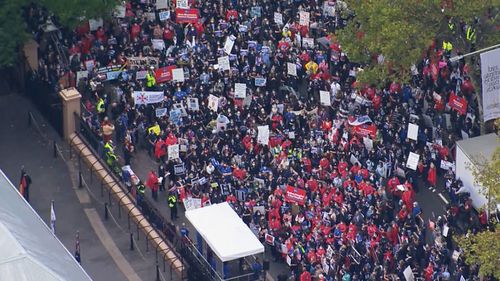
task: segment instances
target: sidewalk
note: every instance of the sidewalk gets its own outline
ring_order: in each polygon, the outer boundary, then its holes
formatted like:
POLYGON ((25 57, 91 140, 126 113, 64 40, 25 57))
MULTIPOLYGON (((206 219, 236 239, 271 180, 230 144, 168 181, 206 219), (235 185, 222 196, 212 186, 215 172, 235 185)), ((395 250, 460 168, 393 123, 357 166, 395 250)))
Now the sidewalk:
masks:
MULTIPOLYGON (((0 167, 16 186, 19 182, 21 167, 24 166, 32 179, 30 190, 30 204, 48 224, 50 220, 50 202, 54 199, 56 216, 56 235, 72 254, 75 249, 75 235, 78 230, 80 234, 81 262, 83 267, 94 280, 156 280, 156 259, 154 249, 150 246, 150 251, 146 253, 144 236, 138 241, 133 252, 129 250, 130 238, 126 217, 119 219, 116 206, 110 206, 110 221, 105 221, 103 205, 107 198, 100 198, 99 183, 89 184, 88 169, 84 169, 84 188, 78 189, 77 159, 69 159, 68 147, 52 128, 48 125, 29 101, 20 95, 0 96, 0 110, 3 122, 0 127, 0 167), (53 139, 57 142, 62 151, 55 159, 53 152, 53 139), (30 128, 28 125, 28 114, 31 110, 36 120, 30 128)), ((170 274, 161 272, 160 279, 170 281, 170 274)))

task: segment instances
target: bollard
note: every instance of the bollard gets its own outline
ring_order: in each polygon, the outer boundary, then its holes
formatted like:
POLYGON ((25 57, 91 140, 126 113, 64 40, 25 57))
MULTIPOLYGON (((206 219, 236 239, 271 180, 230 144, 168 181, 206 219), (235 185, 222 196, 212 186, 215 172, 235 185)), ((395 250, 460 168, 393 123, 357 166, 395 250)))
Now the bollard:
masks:
POLYGON ((83 186, 82 181, 83 183, 82 173, 83 172, 79 171, 79 188, 82 188, 83 186))
POLYGON ((105 210, 105 220, 108 220, 108 215, 109 217, 108 211, 109 213, 108 207, 108 203, 106 203, 104 204, 105 210))
POLYGON ((133 234, 131 231, 130 236, 130 250, 133 251, 134 249, 134 245, 133 234))
POLYGON ((53 150, 54 158, 57 158, 57 146, 56 141, 53 141, 53 150))
POLYGON ((159 266, 157 262, 156 267, 156 281, 160 281, 160 275, 159 266))

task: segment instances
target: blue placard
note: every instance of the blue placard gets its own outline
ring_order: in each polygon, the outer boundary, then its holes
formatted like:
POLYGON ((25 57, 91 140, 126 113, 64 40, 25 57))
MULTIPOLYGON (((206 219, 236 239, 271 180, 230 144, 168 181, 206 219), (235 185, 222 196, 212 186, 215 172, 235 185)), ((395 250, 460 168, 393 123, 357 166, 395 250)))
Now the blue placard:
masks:
POLYGON ((176 125, 181 125, 182 123, 181 115, 182 113, 180 109, 172 109, 170 112, 169 117, 171 122, 176 125))
POLYGON ((255 86, 260 87, 266 86, 267 81, 266 78, 255 78, 255 86))

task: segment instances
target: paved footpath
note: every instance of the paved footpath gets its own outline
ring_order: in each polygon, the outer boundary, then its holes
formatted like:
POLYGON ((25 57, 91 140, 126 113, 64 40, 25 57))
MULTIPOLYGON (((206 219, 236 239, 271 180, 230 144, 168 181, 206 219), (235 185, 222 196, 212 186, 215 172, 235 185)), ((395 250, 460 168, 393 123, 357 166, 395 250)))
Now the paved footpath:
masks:
MULTIPOLYGON (((44 120, 28 99, 18 95, 0 96, 0 114, 2 122, 0 126, 0 168, 16 186, 19 182, 21 166, 24 166, 32 179, 30 190, 30 204, 48 224, 50 220, 50 202, 54 199, 56 214, 56 235, 72 254, 75 249, 75 234, 79 230, 82 266, 94 280, 156 280, 156 263, 154 250, 146 253, 144 236, 136 243, 134 251, 129 251, 130 239, 126 216, 118 219, 117 206, 111 206, 110 219, 104 220, 103 204, 108 198, 100 196, 100 190, 96 183, 91 184, 87 173, 84 177, 84 188, 78 189, 76 156, 73 160, 69 159, 68 147, 54 130, 44 120), (59 144, 61 153, 54 159, 53 148, 53 139, 59 144), (32 112, 35 120, 29 128, 28 124, 28 112, 32 112)), ((167 267, 167 272, 160 271, 160 280, 171 280, 167 267)), ((174 275, 174 281, 178 278, 174 275)))

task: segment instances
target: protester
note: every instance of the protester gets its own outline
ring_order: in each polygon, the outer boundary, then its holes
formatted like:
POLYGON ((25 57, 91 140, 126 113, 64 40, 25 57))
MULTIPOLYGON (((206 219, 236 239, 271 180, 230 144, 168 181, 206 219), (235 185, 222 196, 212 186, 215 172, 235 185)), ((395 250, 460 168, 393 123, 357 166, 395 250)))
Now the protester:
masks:
MULTIPOLYGON (((156 9, 155 5, 136 1, 125 2, 124 13, 101 26, 86 24, 65 34, 63 42, 70 56, 68 65, 58 56, 52 43, 41 55, 39 77, 51 83, 56 90, 62 86, 58 82, 64 75, 74 77, 68 84, 76 85, 90 114, 85 122, 107 144, 115 136, 121 145, 144 149, 161 164, 157 175, 168 178, 171 187, 167 199, 172 221, 177 218, 177 205, 187 198, 200 198, 202 206, 227 200, 263 242, 268 243, 275 259, 287 263, 297 280, 388 280, 395 276, 404 281, 404 270, 409 266, 417 277, 432 280, 449 276, 452 263, 459 266, 453 277, 473 278, 478 268, 467 268, 461 258, 452 261, 453 245, 449 242, 452 231, 443 236, 443 229, 451 228, 461 231, 485 227, 469 221, 476 219, 469 210, 470 199, 460 191, 452 169, 442 168, 442 161, 453 163, 452 152, 456 139, 478 136, 479 132, 478 112, 474 89, 468 80, 470 66, 461 61, 451 63, 449 46, 437 41, 412 68, 412 82, 408 84, 391 83, 379 88, 369 85, 359 85, 355 78, 363 66, 350 61, 332 34, 352 17, 340 1, 210 1, 189 2, 200 15, 190 15, 198 19, 189 23, 172 9, 156 9), (437 189, 439 177, 446 173, 449 182, 446 187, 452 201, 445 216, 426 222, 422 217, 423 210, 415 199, 415 193, 424 188, 437 189), (426 229, 437 239, 435 244, 426 245, 426 229), (469 215, 466 225, 457 216, 469 215), (274 243, 264 242, 272 236, 274 243)), ((152 170, 146 185, 153 189, 153 197, 157 199, 158 179, 152 170)))
POLYGON ((23 165, 23 167, 21 169, 20 185, 19 186, 21 195, 24 197, 27 202, 29 202, 30 187, 31 183, 32 183, 31 178, 26 171, 26 170, 23 165))

